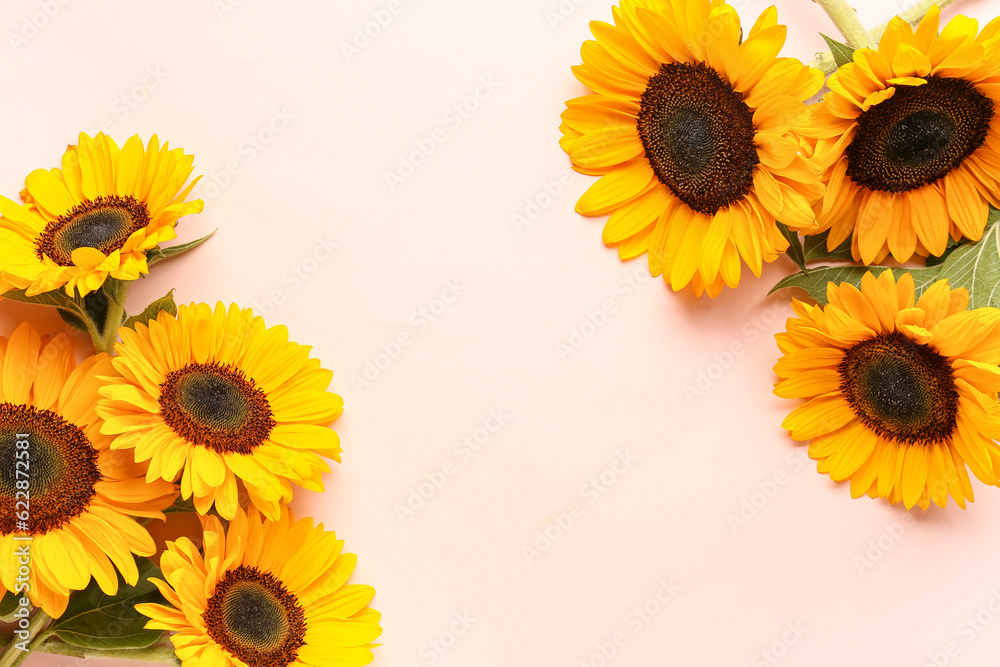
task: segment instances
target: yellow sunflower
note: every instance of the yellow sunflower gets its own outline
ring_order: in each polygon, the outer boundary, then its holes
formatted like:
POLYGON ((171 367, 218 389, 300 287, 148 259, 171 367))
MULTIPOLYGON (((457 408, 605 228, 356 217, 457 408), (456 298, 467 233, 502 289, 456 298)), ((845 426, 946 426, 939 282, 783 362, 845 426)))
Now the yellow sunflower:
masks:
POLYGON ((92 577, 108 596, 118 592, 117 569, 130 586, 137 583, 138 573, 133 554, 148 556, 155 552, 154 541, 133 516, 164 518, 160 510, 171 505, 177 494, 173 484, 159 480, 146 484, 144 466, 135 463, 130 455, 110 451, 110 438, 100 433, 100 420, 93 410, 101 383, 98 376, 113 372, 109 356, 96 354, 77 366, 70 340, 64 333, 44 341, 27 322, 16 329, 10 339, 0 338, 0 553, 0 584, 4 590, 21 593, 27 583, 30 601, 55 618, 65 611, 70 591, 85 589, 92 577))
POLYGON ((818 171, 800 156, 791 125, 806 108, 802 102, 820 91, 824 75, 792 58, 777 58, 787 35, 773 7, 762 13, 744 41, 737 11, 720 0, 623 0, 613 9, 614 23, 592 22, 593 40, 582 44, 582 65, 574 67, 575 76, 595 93, 568 101, 562 117, 562 146, 579 172, 602 177, 579 199, 576 210, 583 215, 611 215, 604 229, 604 243, 618 246, 622 261, 647 252, 651 273, 662 276, 677 291, 690 283, 697 294, 719 295, 724 285, 737 286, 743 260, 758 277, 764 261, 774 261, 789 245, 775 224, 776 220, 798 229, 815 223, 811 204, 823 194, 818 171))
POLYGON ((974 497, 966 467, 985 484, 997 485, 1000 479, 1000 416, 997 393, 1000 388, 1000 310, 989 308, 967 310, 969 297, 965 289, 950 289, 946 280, 931 285, 916 302, 912 274, 906 273, 897 282, 888 269, 877 278, 867 272, 859 290, 850 284, 828 285, 828 306, 792 302, 796 315, 776 338, 783 355, 776 365, 776 396, 809 401, 792 411, 783 424, 795 440, 810 441, 808 453, 835 482, 850 480, 851 495, 856 498, 864 494, 927 509, 931 501, 944 508, 949 494, 961 508, 974 497))
POLYGON ((823 170, 827 188, 824 198, 816 205, 817 225, 806 234, 829 231, 828 246, 831 250, 852 236, 853 259, 869 264, 882 262, 889 254, 902 263, 914 254, 939 256, 945 251, 949 238, 979 240, 986 224, 989 204, 1000 207, 1000 125, 996 113, 1000 95, 1000 19, 994 20, 977 36, 977 21, 963 16, 956 17, 938 34, 940 11, 935 5, 915 31, 900 17, 893 18, 877 49, 858 49, 852 62, 841 67, 829 79, 830 92, 803 117, 801 129, 806 154, 823 170))
POLYGON ((286 326, 266 328, 262 318, 233 304, 228 310, 220 302, 213 311, 207 303, 181 307, 176 318, 165 311, 147 325, 121 329, 113 363, 117 374, 107 379, 97 411, 106 421, 102 432, 114 437, 113 449, 133 449, 136 460, 149 462, 147 478, 173 481, 180 475, 182 497, 192 498, 199 513, 206 513, 213 506, 227 520, 237 514, 239 489, 244 486, 253 504, 274 521, 279 515, 279 504, 292 499, 291 481, 315 492, 324 490, 321 475, 331 469, 320 455, 340 461, 339 436, 327 426, 342 412, 342 397, 327 391, 333 374, 309 356, 310 348, 289 341, 286 326))
POLYGON ((192 172, 193 157, 159 142, 155 134, 145 148, 138 136, 131 137, 121 148, 102 132, 92 138, 81 132, 78 145, 70 145, 62 158, 62 169, 34 170, 26 179, 22 205, 0 196, 0 290, 25 289, 29 296, 62 288, 70 295, 85 295, 100 288, 108 277, 132 281, 149 272, 144 251, 176 237, 174 227, 178 217, 202 211, 203 200, 185 201, 198 179, 184 186, 192 172))
POLYGON ((151 618, 146 627, 174 632, 171 639, 184 667, 349 667, 367 665, 372 661, 372 642, 381 635, 380 614, 367 606, 376 592, 368 585, 345 585, 357 562, 355 554, 342 554, 343 541, 308 518, 297 521, 285 506, 277 522, 263 520, 252 507, 247 516, 240 508, 226 531, 215 516, 204 517, 204 552, 203 556, 187 536, 169 544, 159 563, 166 581, 152 579, 171 606, 139 603, 137 611, 151 618))

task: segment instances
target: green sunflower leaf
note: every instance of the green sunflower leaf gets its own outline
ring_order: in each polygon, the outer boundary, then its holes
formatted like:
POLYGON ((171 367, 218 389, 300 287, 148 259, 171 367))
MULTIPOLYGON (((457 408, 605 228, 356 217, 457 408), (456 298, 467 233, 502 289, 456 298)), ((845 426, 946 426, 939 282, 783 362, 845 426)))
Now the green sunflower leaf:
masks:
POLYGON ((821 234, 810 236, 806 236, 804 240, 804 258, 805 262, 823 259, 852 260, 851 243, 850 239, 845 240, 841 245, 832 250, 827 250, 827 240, 830 232, 825 232, 821 234))
POLYGON ((141 324, 146 325, 151 319, 155 319, 161 311, 166 311, 172 315, 177 315, 178 309, 173 297, 174 290, 172 288, 166 295, 157 299, 148 305, 141 314, 129 317, 124 323, 124 326, 134 329, 137 324, 141 324))
POLYGON ((164 599, 155 586, 149 581, 149 577, 162 577, 159 568, 146 558, 137 559, 139 578, 136 586, 129 586, 119 577, 119 587, 117 595, 109 596, 103 593, 95 581, 91 581, 87 588, 72 595, 65 613, 53 622, 47 631, 56 635, 64 642, 81 648, 98 649, 136 649, 149 647, 161 638, 163 631, 144 628, 148 618, 138 613, 133 606, 139 603, 164 603, 164 599))
POLYGON ((203 237, 190 242, 164 248, 156 247, 146 251, 147 263, 150 266, 164 260, 187 252, 199 246, 213 236, 217 230, 203 237))
POLYGON ((62 309, 57 309, 58 313, 64 322, 74 328, 89 335, 89 331, 85 322, 76 313, 62 309))
MULTIPOLYGON (((120 298, 119 291, 121 289, 120 285, 108 285, 107 283, 115 279, 109 279, 105 284, 105 289, 109 290, 113 296, 109 296, 109 293, 102 290, 89 293, 83 299, 83 307, 85 311, 86 317, 91 320, 99 331, 103 331, 111 301, 120 298)), ((114 282, 119 283, 116 279, 114 282)))
MULTIPOLYGON (((842 267, 819 267, 788 276, 780 281, 772 288, 771 293, 785 288, 798 287, 804 289, 812 299, 822 304, 827 304, 826 292, 828 283, 849 283, 858 287, 865 273, 870 271, 877 276, 889 267, 879 266, 844 266, 842 267)), ((892 267, 892 271, 897 280, 905 273, 912 274, 916 288, 916 294, 918 298, 923 291, 937 280, 940 267, 929 267, 912 269, 892 267)))
POLYGON ((994 307, 1000 306, 1000 223, 1000 211, 991 208, 986 228, 981 239, 977 242, 961 245, 951 252, 943 264, 937 267, 940 271, 938 279, 947 279, 952 289, 962 287, 968 290, 970 297, 969 308, 994 307))
POLYGON ((19 608, 21 595, 6 591, 0 602, 0 621, 7 622, 14 620, 13 613, 19 608))
POLYGON ((789 247, 785 252, 799 267, 803 271, 807 271, 805 264, 805 260, 802 242, 797 233, 789 228, 785 224, 778 222, 777 226, 784 238, 789 241, 789 247))
MULTIPOLYGON (((897 279, 905 273, 911 273, 914 279, 917 299, 930 284, 947 278, 950 288, 966 288, 970 296, 969 308, 1000 307, 1000 211, 991 207, 982 238, 978 242, 961 244, 953 248, 942 263, 932 264, 922 268, 891 268, 897 279)), ((829 282, 837 283, 846 282, 858 286, 865 273, 869 271, 877 275, 889 267, 875 266, 844 266, 840 267, 820 267, 788 276, 777 283, 770 293, 789 287, 800 287, 819 303, 826 304, 826 287, 829 282)))
POLYGON ((80 301, 68 296, 61 290, 55 290, 38 294, 29 297, 24 290, 11 290, 2 294, 2 298, 20 302, 38 305, 52 306, 73 312, 80 312, 82 307, 80 301))
POLYGON ((163 510, 165 514, 194 512, 196 511, 192 497, 186 500, 178 497, 171 506, 163 510))
POLYGON ((11 290, 3 294, 2 298, 30 304, 55 307, 63 320, 72 327, 89 334, 85 319, 92 321, 94 316, 106 311, 106 298, 101 292, 91 293, 87 298, 81 299, 68 296, 61 290, 55 290, 35 295, 28 296, 24 290, 11 290), (105 300, 103 312, 98 301, 105 300))
POLYGON ((853 62, 854 54, 854 50, 849 46, 831 38, 821 33, 821 35, 826 42, 834 58, 835 63, 838 68, 848 63, 853 62))

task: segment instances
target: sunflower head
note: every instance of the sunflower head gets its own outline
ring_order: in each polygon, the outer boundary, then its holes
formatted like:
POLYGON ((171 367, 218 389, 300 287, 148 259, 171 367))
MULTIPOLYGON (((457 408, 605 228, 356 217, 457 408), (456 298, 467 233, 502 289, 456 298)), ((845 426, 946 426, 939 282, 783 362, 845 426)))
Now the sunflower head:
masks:
POLYGON ((984 230, 990 205, 1000 206, 1000 137, 997 116, 1000 91, 996 83, 1000 70, 1000 18, 977 33, 977 21, 958 15, 939 32, 940 10, 934 5, 915 31, 900 17, 892 19, 877 49, 858 49, 852 62, 840 67, 828 80, 830 91, 800 122, 805 152, 824 175, 828 190, 816 206, 817 223, 804 233, 829 232, 827 244, 832 250, 851 237, 854 258, 867 264, 880 263, 891 254, 899 262, 914 256, 942 255, 950 238, 979 240, 984 230))
POLYGON ((585 215, 611 215, 604 229, 604 242, 618 246, 623 261, 647 252, 650 269, 678 290, 690 284, 697 294, 719 295, 724 285, 737 286, 743 261, 758 276, 764 262, 774 261, 789 246, 775 222, 803 229, 816 221, 810 204, 822 195, 818 169, 801 158, 792 126, 805 107, 802 103, 822 87, 823 75, 791 58, 777 58, 787 34, 773 7, 762 14, 744 39, 737 11, 720 0, 666 0, 654 3, 637 0, 622 0, 614 12, 614 25, 595 21, 591 26, 595 39, 582 45, 582 62, 573 72, 594 93, 568 101, 562 117, 562 144, 577 171, 602 177, 578 200, 577 211, 585 215))
POLYGON ((145 147, 137 135, 131 138, 121 147, 101 132, 93 138, 81 132, 78 144, 67 147, 61 169, 37 170, 27 176, 21 205, 0 196, 0 291, 25 290, 29 296, 62 288, 70 295, 82 296, 98 289, 108 277, 131 281, 148 272, 145 251, 176 237, 174 227, 179 217, 202 211, 203 200, 185 201, 198 179, 185 186, 192 172, 193 157, 165 144, 161 147, 155 134, 145 147))
POLYGON ((29 566, 28 593, 32 602, 56 618, 64 611, 71 591, 84 589, 93 577, 106 595, 116 594, 118 587, 117 569, 129 585, 137 583, 138 573, 133 554, 149 557, 154 551, 153 539, 131 516, 163 518, 161 510, 170 505, 177 495, 174 485, 157 479, 147 485, 144 465, 135 463, 128 454, 110 451, 110 438, 100 433, 101 421, 94 411, 102 376, 114 371, 109 356, 96 354, 77 366, 71 339, 64 334, 44 339, 28 324, 22 324, 9 339, 0 338, 0 589, 21 592, 19 549, 27 545, 35 566, 29 566))
POLYGON ((216 516, 203 517, 205 551, 201 555, 188 537, 169 544, 160 561, 165 580, 151 579, 167 599, 168 605, 140 604, 135 609, 151 619, 145 627, 171 631, 176 652, 185 667, 200 665, 223 667, 301 667, 325 665, 362 666, 372 662, 372 642, 381 635, 380 614, 367 606, 376 592, 370 586, 345 584, 357 563, 355 555, 342 553, 344 542, 309 519, 298 520, 284 507, 277 521, 264 520, 254 508, 247 515, 240 508, 225 531, 216 516))
POLYGON ((341 413, 343 402, 339 395, 327 391, 333 375, 309 356, 310 348, 290 341, 285 326, 266 328, 262 318, 233 304, 227 309, 221 302, 213 309, 205 303, 181 307, 176 317, 164 311, 147 325, 121 329, 114 370, 101 392, 104 397, 96 409, 106 421, 102 431, 113 438, 113 449, 132 449, 137 461, 149 462, 148 479, 180 480, 183 498, 194 497, 195 507, 203 514, 213 506, 227 520, 236 515, 241 487, 254 505, 274 520, 278 517, 280 504, 291 499, 293 483, 322 492, 321 475, 330 470, 322 456, 340 461, 339 436, 327 426, 341 413))
POLYGON ((818 469, 839 483, 849 479, 852 497, 867 495, 926 509, 932 502, 944 508, 949 495, 962 507, 974 497, 967 470, 988 485, 1000 485, 1000 446, 993 440, 1000 436, 1000 367, 1000 311, 994 308, 968 309, 969 296, 965 289, 950 289, 946 280, 933 284, 916 300, 912 274, 906 273, 897 281, 889 269, 878 277, 867 272, 859 289, 848 283, 828 286, 826 306, 793 302, 796 315, 776 338, 783 355, 774 368, 780 379, 774 393, 781 397, 808 401, 792 411, 783 424, 795 440, 810 441, 809 455, 818 461, 818 469))

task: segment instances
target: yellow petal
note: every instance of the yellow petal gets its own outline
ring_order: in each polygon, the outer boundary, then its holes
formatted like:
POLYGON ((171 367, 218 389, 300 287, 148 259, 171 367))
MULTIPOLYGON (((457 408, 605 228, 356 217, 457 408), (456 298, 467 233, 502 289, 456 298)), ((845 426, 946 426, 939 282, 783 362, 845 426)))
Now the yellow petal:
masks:
POLYGON ((626 163, 603 176, 590 187, 579 200, 576 207, 577 212, 586 215, 602 215, 610 212, 617 207, 634 199, 658 183, 649 163, 644 158, 626 163))
POLYGON ((931 71, 931 64, 929 58, 922 52, 915 47, 907 43, 899 44, 892 62, 892 69, 897 77, 924 77, 931 71))
POLYGON ((783 422, 782 427, 790 431, 790 437, 799 441, 803 441, 835 431, 843 427, 856 417, 853 410, 844 398, 839 394, 820 396, 793 410, 783 422))

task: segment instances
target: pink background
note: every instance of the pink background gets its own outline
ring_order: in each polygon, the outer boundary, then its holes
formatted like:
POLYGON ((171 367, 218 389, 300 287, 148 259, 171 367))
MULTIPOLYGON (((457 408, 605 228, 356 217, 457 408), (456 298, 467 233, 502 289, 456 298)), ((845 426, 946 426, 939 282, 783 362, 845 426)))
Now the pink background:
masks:
MULTIPOLYGON (((30 169, 53 166, 79 130, 108 129, 117 140, 154 133, 195 154, 206 212, 181 221, 182 241, 219 229, 217 237, 196 253, 160 267, 129 294, 133 311, 175 286, 178 301, 235 301, 285 325, 337 374, 332 388, 346 398, 346 412, 335 425, 346 450, 323 495, 297 490, 293 507, 333 527, 360 558, 354 581, 375 585, 385 631, 375 664, 384 667, 487 665, 856 665, 993 665, 1000 648, 1000 491, 976 485, 976 504, 910 513, 879 501, 850 499, 848 489, 828 481, 779 427, 793 404, 771 395, 776 333, 790 312, 786 296, 765 297, 770 286, 793 268, 784 260, 714 301, 671 292, 638 261, 623 265, 599 240, 603 221, 576 216, 573 203, 594 179, 570 172, 557 130, 565 99, 585 93, 571 74, 590 19, 609 19, 608 0, 367 0, 356 2, 257 0, 110 2, 7 0, 0 9, 4 123, 0 127, 0 192, 15 196, 30 169), (385 177, 428 141, 435 149, 395 188, 385 177), (344 50, 373 19, 388 23, 355 54, 344 50), (423 490, 423 505, 401 518, 398 509, 423 490), (568 356, 559 345, 583 344, 568 356), (15 46, 9 35, 32 35, 15 46)), ((785 54, 807 59, 823 46, 817 31, 835 32, 817 5, 801 0, 778 0, 780 21, 792 25, 785 54)), ((22 317, 58 326, 46 311, 4 303, 0 331, 6 336, 22 317)), ((902 2, 860 2, 863 21, 873 26, 903 8, 902 2)), ((964 0, 962 10, 983 20, 1000 11, 999 2, 964 0)), ((748 28, 768 2, 735 2, 748 28)), ((32 667, 83 662, 34 655, 32 667)))

